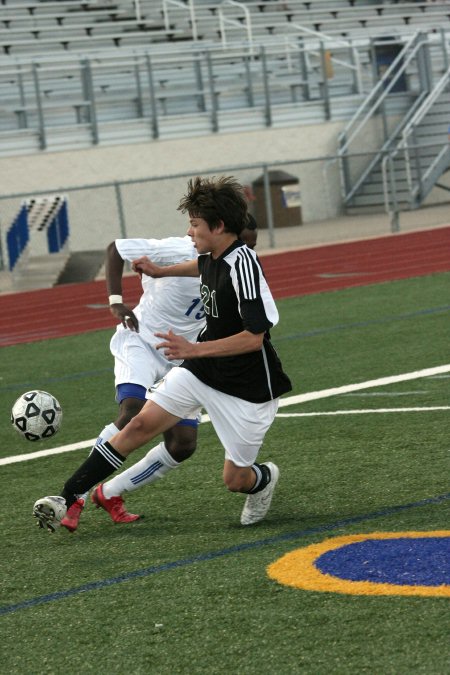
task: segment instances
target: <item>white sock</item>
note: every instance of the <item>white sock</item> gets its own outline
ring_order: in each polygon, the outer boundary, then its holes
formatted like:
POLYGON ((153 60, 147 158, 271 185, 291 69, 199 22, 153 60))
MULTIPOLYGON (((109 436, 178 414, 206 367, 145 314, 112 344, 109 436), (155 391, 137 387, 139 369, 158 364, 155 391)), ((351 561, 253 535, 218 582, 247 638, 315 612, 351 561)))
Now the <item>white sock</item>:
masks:
MULTIPOLYGON (((114 423, 110 423, 104 427, 99 436, 95 444, 107 441, 120 431, 119 430, 114 423)), ((89 492, 85 492, 87 493, 77 495, 78 499, 82 499, 85 505, 88 497, 89 492)))
POLYGON ((145 485, 152 483, 161 478, 171 470, 178 467, 180 463, 175 461, 170 455, 162 441, 147 453, 145 457, 125 471, 114 477, 103 485, 103 494, 108 499, 114 496, 119 496, 125 491, 133 491, 145 485))
POLYGON ((96 442, 96 444, 103 442, 108 441, 116 434, 119 433, 119 429, 116 427, 114 423, 109 423, 111 424, 106 425, 102 431, 101 431, 99 436, 96 442))

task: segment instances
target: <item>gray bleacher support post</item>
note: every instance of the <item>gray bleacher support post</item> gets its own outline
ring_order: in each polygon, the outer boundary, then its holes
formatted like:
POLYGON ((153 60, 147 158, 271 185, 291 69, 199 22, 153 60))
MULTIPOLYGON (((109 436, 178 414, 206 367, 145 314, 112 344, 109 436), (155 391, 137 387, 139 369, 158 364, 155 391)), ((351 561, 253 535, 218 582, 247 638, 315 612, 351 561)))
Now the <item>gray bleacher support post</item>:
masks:
POLYGON ((94 144, 98 144, 99 140, 98 125, 93 80, 91 65, 89 59, 85 59, 83 63, 83 70, 85 78, 86 86, 87 99, 89 102, 89 120, 91 125, 91 129, 93 141, 94 144))
POLYGON ((215 91, 214 82, 212 61, 210 52, 208 51, 206 54, 206 59, 208 78, 208 84, 210 92, 211 104, 211 129, 213 132, 217 132, 219 128, 218 121, 218 104, 217 99, 218 95, 215 91))
POLYGON ((428 37, 424 35, 424 39, 422 47, 424 68, 427 85, 427 91, 430 92, 432 91, 434 85, 433 80, 433 70, 431 62, 430 51, 430 47, 428 37))
POLYGON ((323 80, 323 94, 325 117, 326 120, 330 120, 331 116, 330 102, 330 98, 328 80, 326 58, 326 52, 323 39, 320 42, 320 54, 321 68, 323 80))
POLYGON ((244 54, 243 58, 245 70, 246 80, 247 85, 246 90, 247 99, 249 107, 254 107, 254 100, 252 79, 251 75, 250 62, 250 57, 245 55, 244 54))
POLYGON ((400 231, 400 223, 398 203, 397 196, 397 189, 395 177, 395 173, 393 161, 393 154, 389 153, 388 159, 389 169, 389 181, 392 200, 392 207, 390 210, 390 218, 391 232, 395 233, 400 231))
POLYGON ((206 106, 204 93, 204 86, 200 60, 200 55, 195 53, 193 62, 196 85, 199 92, 202 92, 197 98, 199 109, 202 113, 206 111, 206 106))
POLYGON ((386 98, 384 98, 381 104, 381 116, 382 120, 383 132, 384 141, 387 141, 389 137, 389 131, 387 118, 386 107, 386 98))
POLYGON ((142 118, 144 113, 143 104, 142 91, 142 87, 140 77, 139 64, 138 57, 135 57, 134 68, 134 72, 136 84, 136 89, 137 93, 136 102, 137 113, 138 117, 142 118))
POLYGON ((36 103, 38 118, 39 137, 40 149, 45 150, 47 147, 47 143, 45 125, 43 108, 40 87, 38 71, 38 67, 36 63, 32 63, 32 67, 33 79, 36 99, 36 103))
POLYGON ((358 65, 357 61, 355 57, 355 48, 353 47, 352 40, 349 40, 349 61, 353 67, 352 73, 353 85, 353 93, 357 94, 361 93, 360 88, 361 83, 358 74, 358 65))
POLYGON ((303 83, 303 95, 305 100, 309 101, 311 97, 308 73, 308 67, 305 49, 304 42, 303 38, 301 36, 298 41, 299 45, 299 54, 300 70, 303 83))
POLYGON ((341 152, 342 148, 346 146, 347 140, 346 135, 342 134, 339 138, 339 163, 341 176, 342 196, 344 200, 351 189, 351 180, 350 175, 348 153, 347 149, 343 152, 341 152))
POLYGON ((19 118, 19 126, 22 128, 28 128, 28 116, 26 108, 26 99, 24 86, 23 81, 22 67, 19 63, 17 67, 18 81, 19 93, 20 101, 22 109, 21 114, 19 118))
POLYGON ((422 193, 423 177, 423 173, 421 165, 419 147, 416 133, 417 127, 414 126, 411 130, 411 136, 413 148, 414 165, 416 174, 417 183, 419 187, 419 191, 418 196, 422 193))
MULTIPOLYGON (((80 77, 82 97, 83 101, 89 101, 89 96, 88 87, 85 69, 85 65, 84 61, 80 61, 80 77)), ((78 117, 77 122, 85 122, 86 120, 90 120, 90 110, 83 108, 78 117)))
POLYGON ((126 223, 123 205, 120 183, 116 182, 114 184, 116 199, 117 206, 119 218, 119 223, 121 238, 125 239, 127 238, 126 223))
POLYGON ((263 45, 260 49, 260 57, 262 70, 264 91, 265 108, 265 112, 266 126, 272 126, 271 103, 268 76, 267 63, 265 50, 263 45))
MULTIPOLYGON (((373 85, 375 88, 380 78, 377 68, 377 57, 376 53, 375 40, 371 38, 370 43, 370 48, 372 68, 373 81, 373 85)), ((383 136, 385 142, 389 135, 388 130, 386 114, 386 99, 384 96, 381 104, 380 109, 381 118, 383 129, 383 136)))
POLYGON ((263 175, 264 193, 266 214, 269 237, 270 248, 274 248, 275 246, 274 227, 272 202, 271 198, 270 181, 269 173, 267 165, 263 165, 263 175))
POLYGON ((153 139, 157 139, 159 137, 158 116, 155 93, 154 81, 153 76, 153 72, 149 53, 147 51, 146 56, 146 61, 148 80, 150 97, 151 117, 151 123, 152 135, 153 139))
POLYGON ((417 61, 417 69, 419 78, 419 82, 421 91, 426 92, 431 92, 431 83, 429 71, 429 65, 427 62, 427 55, 425 49, 425 43, 423 40, 423 33, 420 36, 421 41, 420 48, 418 51, 416 59, 417 61))
POLYGON ((446 33, 445 29, 441 28, 440 31, 441 40, 442 48, 442 52, 444 67, 445 72, 450 67, 450 63, 448 45, 446 38, 446 33))
POLYGON ((370 38, 370 58, 372 74, 372 83, 373 89, 378 82, 379 78, 377 68, 377 63, 375 45, 375 40, 372 38, 370 38))

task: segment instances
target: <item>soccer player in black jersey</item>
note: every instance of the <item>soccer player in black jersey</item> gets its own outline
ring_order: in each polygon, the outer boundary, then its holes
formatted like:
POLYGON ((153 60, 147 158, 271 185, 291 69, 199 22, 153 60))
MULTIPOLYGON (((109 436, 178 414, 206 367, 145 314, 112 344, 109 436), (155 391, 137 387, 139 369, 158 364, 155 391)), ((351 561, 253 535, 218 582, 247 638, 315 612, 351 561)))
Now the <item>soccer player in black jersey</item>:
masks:
MULTIPOLYGON (((291 384, 270 341, 269 331, 278 321, 278 312, 256 255, 238 237, 248 221, 247 207, 242 186, 233 177, 222 177, 216 180, 198 177, 189 181, 187 194, 181 200, 178 210, 189 213, 190 225, 188 230, 198 254, 197 259, 161 268, 144 257, 134 261, 133 270, 157 278, 169 276, 200 276, 200 292, 206 315, 206 325, 195 344, 170 331, 157 334, 161 341, 158 346, 169 360, 183 360, 182 364, 173 368, 152 393, 142 410, 117 435, 95 447, 86 461, 65 484, 61 497, 46 497, 35 503, 34 513, 41 525, 52 530, 58 525, 65 506, 70 507, 78 494, 86 491, 118 469, 129 454, 192 413, 205 409, 225 450, 223 480, 228 490, 248 494, 241 516, 242 525, 253 524, 263 519, 268 511, 279 475, 279 468, 273 462, 257 463, 257 456, 267 431, 275 418, 280 396, 291 390, 291 384)), ((94 491, 94 501, 102 507, 101 485, 94 491)))

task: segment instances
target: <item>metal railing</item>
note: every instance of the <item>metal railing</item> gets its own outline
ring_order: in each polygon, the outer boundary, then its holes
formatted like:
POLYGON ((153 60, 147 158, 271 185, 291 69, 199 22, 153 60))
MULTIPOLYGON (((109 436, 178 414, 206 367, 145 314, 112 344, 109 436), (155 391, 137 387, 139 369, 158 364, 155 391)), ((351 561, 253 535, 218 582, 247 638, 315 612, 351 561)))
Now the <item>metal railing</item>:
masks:
MULTIPOLYGON (((420 200, 416 199, 417 193, 422 189, 423 181, 422 173, 419 168, 417 182, 407 179, 408 186, 406 193, 404 187, 400 188, 398 184, 399 180, 397 174, 396 165, 406 166, 402 152, 405 149, 398 146, 395 149, 386 151, 381 161, 384 205, 384 210, 390 217, 391 231, 396 232, 400 231, 400 227, 399 223, 400 215, 405 210, 405 202, 408 209, 420 207, 420 200)), ((441 161, 443 164, 442 169, 450 167, 450 144, 423 143, 419 145, 410 145, 409 150, 415 154, 420 152, 436 149, 441 161)), ((446 186, 443 188, 450 191, 450 187, 446 186)), ((439 177, 443 171, 438 171, 439 177)))
POLYGON ((251 15, 249 9, 243 4, 234 0, 223 0, 218 9, 219 27, 222 46, 224 50, 228 48, 228 43, 226 34, 228 25, 241 28, 245 31, 251 55, 253 55, 253 36, 251 15), (242 23, 233 17, 226 16, 225 9, 228 6, 236 7, 244 16, 244 20, 242 23))
POLYGON ((438 146, 438 151, 432 162, 431 161, 425 172, 421 171, 418 160, 417 155, 414 155, 414 159, 410 158, 413 153, 411 148, 417 145, 416 136, 416 130, 444 92, 448 92, 450 80, 450 66, 419 110, 415 114, 402 131, 402 137, 400 142, 398 148, 404 152, 406 167, 406 172, 408 185, 412 200, 414 200, 422 190, 422 187, 430 176, 432 176, 443 159, 448 159, 449 151, 449 145, 438 146), (411 168, 413 161, 416 169, 417 180, 414 184, 411 168))
POLYGON ((371 120, 382 108, 392 90, 403 75, 409 65, 417 56, 427 38, 419 32, 408 39, 403 48, 387 69, 381 78, 377 82, 370 93, 357 110, 338 137, 339 155, 339 162, 341 174, 341 183, 343 191, 343 199, 348 202, 370 172, 377 160, 374 156, 371 163, 355 183, 351 180, 347 156, 351 148, 352 143, 361 138, 371 120))
MULTIPOLYGON (((162 7, 165 29, 169 30, 171 25, 170 20, 169 6, 175 7, 189 13, 192 36, 195 43, 198 39, 198 32, 194 1, 192 0, 187 0, 187 2, 183 2, 182 0, 162 0, 162 7)), ((135 0, 135 2, 139 2, 139 0, 135 0)))
POLYGON ((201 113, 210 117, 210 130, 220 131, 217 116, 219 110, 255 109, 258 105, 266 110, 265 119, 268 126, 273 122, 272 109, 290 102, 295 106, 313 99, 322 102, 328 119, 330 115, 330 98, 354 94, 363 95, 361 66, 347 44, 337 45, 329 56, 335 68, 332 79, 328 71, 327 52, 324 40, 319 47, 286 35, 282 40, 266 40, 253 51, 247 43, 232 43, 226 53, 218 45, 186 50, 183 54, 159 50, 124 50, 82 57, 66 54, 56 60, 48 57, 11 66, 0 75, 0 107, 4 120, 0 129, 0 146, 4 131, 9 142, 10 133, 17 130, 24 135, 32 131, 38 135, 40 149, 48 148, 48 130, 56 126, 60 137, 66 125, 72 134, 79 132, 75 142, 88 137, 93 145, 102 140, 102 128, 114 120, 147 120, 151 138, 160 138, 161 121, 177 117, 186 124, 186 115, 201 113))
POLYGON ((342 47, 349 51, 350 59, 348 63, 341 60, 333 56, 331 51, 330 61, 331 62, 349 69, 353 72, 355 87, 355 92, 360 93, 363 91, 363 85, 361 61, 360 55, 356 46, 351 40, 348 40, 311 29, 297 23, 291 23, 293 29, 302 35, 309 37, 313 37, 317 39, 319 43, 321 53, 328 48, 331 50, 342 47))

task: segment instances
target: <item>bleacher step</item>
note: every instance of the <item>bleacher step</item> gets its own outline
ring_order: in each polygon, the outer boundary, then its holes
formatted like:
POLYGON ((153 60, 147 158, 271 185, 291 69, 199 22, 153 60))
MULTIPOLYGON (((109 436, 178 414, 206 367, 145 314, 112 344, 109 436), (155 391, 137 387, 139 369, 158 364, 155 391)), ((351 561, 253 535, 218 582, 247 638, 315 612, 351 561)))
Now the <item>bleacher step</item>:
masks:
POLYGON ((83 251, 71 253, 54 284, 59 285, 71 283, 76 283, 94 280, 102 267, 104 260, 105 252, 103 248, 102 250, 83 251))
POLYGON ((58 253, 28 257, 25 265, 16 269, 10 274, 11 280, 11 287, 13 291, 24 291, 28 290, 50 288, 54 286, 58 277, 65 265, 69 255, 66 249, 58 253))

